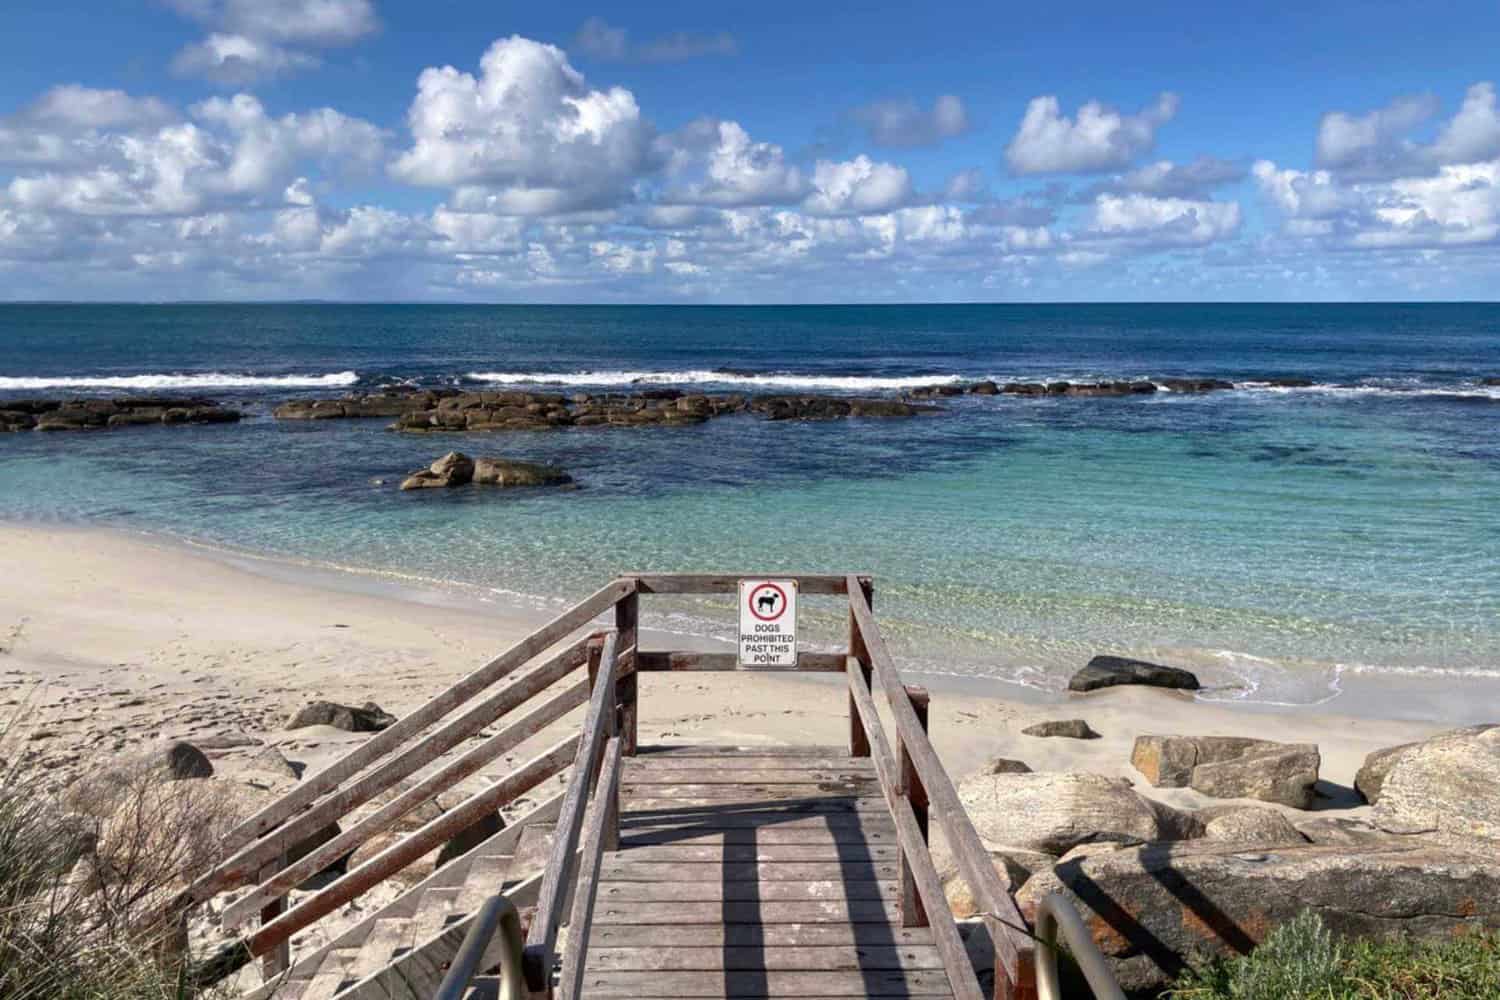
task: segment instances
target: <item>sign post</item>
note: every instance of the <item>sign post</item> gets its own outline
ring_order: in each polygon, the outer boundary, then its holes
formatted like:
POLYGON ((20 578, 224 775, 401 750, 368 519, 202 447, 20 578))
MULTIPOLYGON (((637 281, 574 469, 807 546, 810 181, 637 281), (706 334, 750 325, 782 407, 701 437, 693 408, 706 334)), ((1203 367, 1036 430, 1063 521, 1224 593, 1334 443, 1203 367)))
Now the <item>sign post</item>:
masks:
POLYGON ((740 580, 739 588, 738 664, 745 667, 794 667, 797 662, 797 585, 795 580, 740 580))

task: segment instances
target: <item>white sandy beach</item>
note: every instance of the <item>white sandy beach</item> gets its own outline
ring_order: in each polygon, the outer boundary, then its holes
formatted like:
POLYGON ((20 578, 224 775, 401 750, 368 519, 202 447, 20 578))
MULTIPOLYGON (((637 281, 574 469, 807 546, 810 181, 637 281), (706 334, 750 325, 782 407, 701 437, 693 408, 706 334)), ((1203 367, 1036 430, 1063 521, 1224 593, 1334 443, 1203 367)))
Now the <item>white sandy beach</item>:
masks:
MULTIPOLYGON (((399 716, 496 654, 541 622, 538 611, 461 608, 418 595, 411 601, 372 592, 365 580, 328 573, 300 575, 296 567, 232 557, 140 536, 102 530, 14 525, 0 527, 5 569, 0 581, 0 710, 26 709, 26 759, 44 765, 58 786, 104 757, 131 751, 162 738, 208 739, 240 736, 276 745, 291 759, 315 771, 360 737, 323 728, 285 732, 281 727, 292 713, 311 700, 373 701, 399 716)), ((1129 766, 1130 745, 1142 733, 1246 735, 1319 744, 1325 781, 1347 788, 1366 752, 1452 727, 1454 720, 1405 721, 1343 717, 1306 709, 1266 710, 1205 703, 1153 689, 1117 688, 1087 695, 1045 695, 995 683, 990 691, 970 683, 933 689, 931 734, 956 779, 996 756, 1018 757, 1038 770, 1087 770, 1132 778, 1142 791, 1179 804, 1207 802, 1188 790, 1151 790, 1129 766), (1104 737, 1098 740, 1038 739, 1019 733, 1036 720, 1083 717, 1104 737)), ((848 738, 845 697, 835 684, 770 675, 724 674, 652 674, 641 681, 641 741, 839 744, 848 738)), ((215 751, 230 767, 247 749, 230 747, 215 751)), ((658 646, 668 637, 646 634, 645 645, 658 646)), ((1349 805, 1337 791, 1327 805, 1349 805)))

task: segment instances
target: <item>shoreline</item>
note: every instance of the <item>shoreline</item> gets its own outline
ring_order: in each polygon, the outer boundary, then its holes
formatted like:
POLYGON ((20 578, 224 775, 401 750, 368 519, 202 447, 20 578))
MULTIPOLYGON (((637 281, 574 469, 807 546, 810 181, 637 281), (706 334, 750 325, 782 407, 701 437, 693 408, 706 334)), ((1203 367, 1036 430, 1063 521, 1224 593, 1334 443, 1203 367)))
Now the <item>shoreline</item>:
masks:
MULTIPOLYGON (((47 738, 27 743, 27 757, 72 774, 97 753, 118 754, 155 740, 238 730, 266 743, 293 749, 315 770, 349 748, 337 737, 313 740, 280 729, 291 712, 317 697, 357 704, 372 700, 400 716, 518 640, 551 615, 461 596, 463 587, 411 590, 404 584, 326 568, 307 573, 300 565, 109 528, 0 523, 0 543, 13 557, 15 572, 1 583, 0 711, 31 705, 47 738)), ((933 693, 933 738, 956 780, 996 756, 1020 757, 1039 770, 1089 770, 1131 778, 1144 793, 1175 804, 1204 804, 1188 789, 1150 789, 1129 766, 1133 739, 1142 733, 1230 734, 1319 743, 1334 804, 1350 806, 1347 790, 1366 752, 1465 724, 1466 719, 1439 715, 1424 719, 1359 716, 1321 706, 1292 708, 1206 701, 1150 688, 1115 688, 1086 695, 1058 694, 990 680, 902 672, 908 683, 924 683, 933 693), (1087 741, 1025 737, 1019 730, 1039 720, 1085 717, 1105 738, 1087 741)), ((642 682, 642 742, 840 743, 847 737, 847 711, 840 677, 733 673, 645 675, 642 682)), ((671 635, 674 648, 717 648, 711 640, 671 635)), ((645 628, 645 642, 663 649, 668 635, 645 628)))
MULTIPOLYGON (((398 607, 420 606, 459 614, 491 616, 519 639, 574 604, 574 599, 516 592, 472 583, 386 569, 326 563, 275 552, 260 552, 152 530, 72 522, 0 518, 0 547, 12 531, 42 531, 82 537, 115 538, 203 560, 273 583, 389 602, 398 607)), ((1368 721, 1437 722, 1458 726, 1491 721, 1488 706, 1500 697, 1500 668, 1475 672, 1433 667, 1410 668, 1337 663, 1317 665, 1331 670, 1330 695, 1312 702, 1286 702, 1214 695, 1234 690, 1230 686, 1206 687, 1191 702, 1254 715, 1327 714, 1368 721)), ((902 665, 903 676, 932 690, 960 696, 997 698, 1038 707, 1087 703, 1069 692, 1001 677, 923 670, 902 665)), ((699 651, 727 651, 733 644, 709 634, 644 626, 642 631, 655 645, 699 651)), ((1219 651, 1183 649, 1177 666, 1196 670, 1195 660, 1213 657, 1219 651)), ((825 675, 789 675, 796 682, 829 683, 825 675)), ((1119 655, 1138 655, 1139 650, 1098 650, 1119 655)))

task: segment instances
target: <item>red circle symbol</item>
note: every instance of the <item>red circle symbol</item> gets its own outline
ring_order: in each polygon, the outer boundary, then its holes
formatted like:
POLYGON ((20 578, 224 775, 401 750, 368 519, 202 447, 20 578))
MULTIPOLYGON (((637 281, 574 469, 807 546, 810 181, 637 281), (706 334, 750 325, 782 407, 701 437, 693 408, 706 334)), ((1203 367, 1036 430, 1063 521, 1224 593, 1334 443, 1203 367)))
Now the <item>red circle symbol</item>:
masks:
POLYGON ((788 604, 787 596, 781 588, 773 583, 764 583, 750 589, 748 601, 750 613, 759 620, 769 622, 777 620, 784 614, 788 604), (768 612, 763 614, 762 607, 768 612))

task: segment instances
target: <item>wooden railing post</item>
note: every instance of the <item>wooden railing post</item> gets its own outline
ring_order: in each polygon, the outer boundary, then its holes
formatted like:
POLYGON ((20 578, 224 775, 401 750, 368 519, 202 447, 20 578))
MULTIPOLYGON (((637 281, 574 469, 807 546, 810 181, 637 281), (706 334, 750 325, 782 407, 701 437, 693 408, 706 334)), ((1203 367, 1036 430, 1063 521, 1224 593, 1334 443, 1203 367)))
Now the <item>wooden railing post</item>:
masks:
MULTIPOLYGON (((287 970, 290 966, 290 938, 283 940, 262 956, 261 963, 263 981, 268 982, 287 970)), ((260 912, 259 918, 262 926, 271 922, 284 913, 287 907, 285 896, 270 901, 260 912)), ((284 852, 274 861, 262 868, 257 877, 257 882, 261 884, 287 866, 287 856, 284 852)))
MULTIPOLYGON (((909 802, 921 833, 923 844, 929 843, 929 797, 905 741, 898 729, 897 738, 899 785, 900 794, 909 802)), ((929 918, 922 904, 909 862, 903 854, 900 860, 901 904, 902 926, 907 927, 929 927, 929 918)), ((930 696, 926 689, 918 686, 905 686, 905 692, 924 733, 928 731, 930 696)))
POLYGON ((616 731, 620 737, 622 755, 635 756, 638 744, 638 643, 640 600, 639 589, 632 589, 630 593, 619 599, 615 605, 615 624, 619 637, 619 647, 622 651, 629 650, 628 670, 623 673, 618 683, 619 705, 619 723, 616 731))
MULTIPOLYGON (((867 686, 873 690, 873 677, 872 662, 867 645, 851 606, 848 628, 848 638, 849 656, 858 662, 867 686)), ((868 757, 872 754, 870 742, 861 720, 852 693, 849 697, 849 745, 851 757, 868 757)), ((866 603, 873 607, 873 580, 861 579, 860 584, 866 603)))

